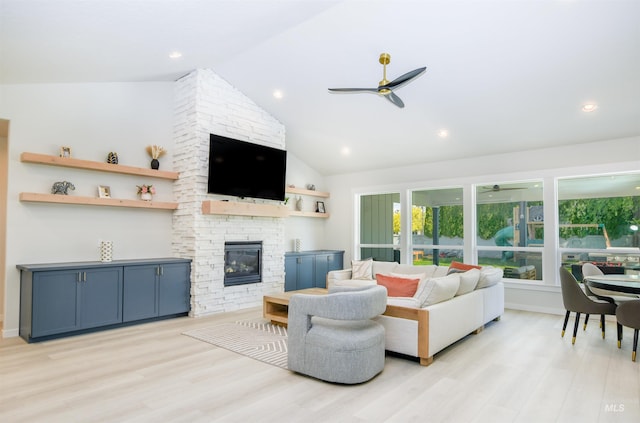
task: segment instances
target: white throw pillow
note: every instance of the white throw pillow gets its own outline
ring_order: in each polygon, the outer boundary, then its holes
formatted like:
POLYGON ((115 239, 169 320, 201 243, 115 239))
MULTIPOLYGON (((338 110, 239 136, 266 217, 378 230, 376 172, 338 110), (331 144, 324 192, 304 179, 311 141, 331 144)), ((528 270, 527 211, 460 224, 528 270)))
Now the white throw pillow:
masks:
POLYGON ((363 260, 359 261, 355 260, 352 260, 352 275, 351 279, 356 280, 372 280, 373 278, 372 270, 373 260, 368 258, 367 260, 363 260))
POLYGON ((497 284, 501 280, 503 275, 503 271, 501 268, 497 268, 490 266, 484 266, 480 271, 480 277, 476 289, 479 289, 491 286, 497 284))
POLYGON ((460 285, 460 275, 456 273, 446 276, 434 278, 428 278, 423 280, 419 283, 418 288, 414 296, 420 303, 422 308, 423 307, 448 300, 454 297, 460 285))
POLYGON ((478 269, 471 269, 462 273, 458 273, 460 277, 460 285, 455 295, 457 296, 466 294, 473 291, 476 287, 478 283, 480 277, 481 271, 478 269))

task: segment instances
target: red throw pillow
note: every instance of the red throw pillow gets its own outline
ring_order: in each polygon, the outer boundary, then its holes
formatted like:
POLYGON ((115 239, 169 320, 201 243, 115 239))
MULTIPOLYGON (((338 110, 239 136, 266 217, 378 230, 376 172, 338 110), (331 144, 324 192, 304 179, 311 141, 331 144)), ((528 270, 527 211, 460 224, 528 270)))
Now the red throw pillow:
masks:
POLYGON ((388 296, 393 297, 413 297, 417 290, 420 279, 409 279, 384 275, 382 274, 376 274, 377 285, 385 286, 387 289, 388 296))
POLYGON ((454 261, 452 261, 449 267, 448 272, 449 274, 454 269, 459 271, 463 271, 464 272, 473 269, 481 269, 481 266, 467 264, 454 261))

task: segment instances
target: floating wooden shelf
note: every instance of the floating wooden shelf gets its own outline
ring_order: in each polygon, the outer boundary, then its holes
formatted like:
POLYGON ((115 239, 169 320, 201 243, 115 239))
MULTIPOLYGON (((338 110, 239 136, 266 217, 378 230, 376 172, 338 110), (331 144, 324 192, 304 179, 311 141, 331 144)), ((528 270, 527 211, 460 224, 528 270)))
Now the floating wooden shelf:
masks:
POLYGON ((288 193, 300 195, 305 195, 324 198, 329 198, 330 194, 328 192, 324 192, 292 187, 286 187, 285 192, 288 193))
POLYGON ((176 180, 180 177, 178 172, 165 171, 143 168, 114 164, 70 158, 47 155, 27 152, 23 152, 20 157, 22 162, 44 164, 64 167, 84 169, 114 173, 153 177, 165 179, 176 180))
POLYGON ((305 217, 324 218, 328 218, 329 214, 327 213, 311 212, 300 211, 296 211, 290 210, 289 213, 290 216, 299 217, 305 217))
POLYGON ((140 200, 120 199, 109 198, 87 197, 64 195, 33 193, 28 193, 24 192, 19 194, 20 201, 25 202, 31 202, 52 203, 78 205, 89 205, 100 206, 123 207, 134 208, 157 209, 174 210, 178 208, 178 203, 170 202, 144 201, 140 200))
POLYGON ((229 201, 213 200, 202 201, 202 213, 206 215, 234 215, 243 216, 266 217, 287 217, 290 211, 288 210, 286 206, 281 205, 263 204, 249 203, 229 201))

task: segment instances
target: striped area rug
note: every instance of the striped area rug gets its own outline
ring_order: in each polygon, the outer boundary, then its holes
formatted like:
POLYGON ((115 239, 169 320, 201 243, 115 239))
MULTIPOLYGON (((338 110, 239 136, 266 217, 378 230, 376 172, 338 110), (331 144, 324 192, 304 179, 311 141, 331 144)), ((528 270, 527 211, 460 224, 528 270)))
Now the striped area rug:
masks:
POLYGON ((272 324, 263 320, 246 320, 230 323, 223 323, 205 328, 188 331, 182 334, 226 349, 281 368, 287 368, 287 335, 286 328, 272 324))

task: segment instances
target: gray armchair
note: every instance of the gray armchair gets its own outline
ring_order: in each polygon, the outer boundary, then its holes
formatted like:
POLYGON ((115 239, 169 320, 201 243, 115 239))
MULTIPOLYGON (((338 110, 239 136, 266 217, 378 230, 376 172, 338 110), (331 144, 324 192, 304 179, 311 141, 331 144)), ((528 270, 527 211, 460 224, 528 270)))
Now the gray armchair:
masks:
POLYGON ((386 308, 387 290, 382 286, 375 285, 359 288, 332 288, 327 295, 293 294, 290 300, 288 311, 288 369, 326 381, 347 384, 361 383, 371 379, 383 370, 385 358, 385 339, 384 326, 370 319, 384 313, 386 308))

